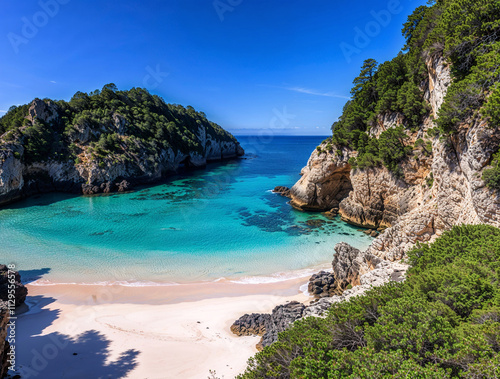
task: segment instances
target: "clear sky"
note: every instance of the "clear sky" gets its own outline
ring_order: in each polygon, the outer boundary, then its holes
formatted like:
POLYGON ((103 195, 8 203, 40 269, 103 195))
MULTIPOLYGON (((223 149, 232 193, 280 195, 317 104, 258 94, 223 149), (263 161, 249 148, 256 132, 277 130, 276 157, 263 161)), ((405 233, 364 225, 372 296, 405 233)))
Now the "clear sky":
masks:
POLYGON ((338 117, 349 94, 353 78, 357 75, 364 59, 373 58, 380 62, 394 57, 404 43, 400 30, 408 14, 426 0, 379 1, 359 0, 340 1, 324 0, 112 0, 3 0, 0 23, 0 109, 3 113, 12 105, 27 103, 36 97, 69 100, 76 91, 89 92, 113 81, 121 90, 141 86, 163 97, 167 102, 191 105, 207 114, 208 118, 236 134, 253 134, 260 129, 274 128, 276 133, 306 135, 314 134, 327 135, 331 125, 338 117))

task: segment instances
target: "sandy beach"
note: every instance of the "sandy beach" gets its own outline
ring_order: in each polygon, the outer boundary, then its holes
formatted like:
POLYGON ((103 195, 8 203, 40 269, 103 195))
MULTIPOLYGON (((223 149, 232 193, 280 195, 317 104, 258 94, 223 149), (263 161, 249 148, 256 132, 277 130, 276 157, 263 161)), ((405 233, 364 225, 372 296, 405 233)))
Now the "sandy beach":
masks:
POLYGON ((307 282, 307 277, 268 284, 239 284, 227 282, 187 284, 168 286, 130 287, 115 285, 29 285, 28 311, 18 316, 16 327, 16 365, 23 378, 147 378, 151 379, 176 378, 207 378, 213 369, 219 378, 233 378, 245 369, 247 359, 256 352, 255 346, 261 337, 238 337, 230 332, 230 325, 244 313, 270 312, 275 306, 292 300, 305 301, 310 299, 300 291, 300 286, 307 282))

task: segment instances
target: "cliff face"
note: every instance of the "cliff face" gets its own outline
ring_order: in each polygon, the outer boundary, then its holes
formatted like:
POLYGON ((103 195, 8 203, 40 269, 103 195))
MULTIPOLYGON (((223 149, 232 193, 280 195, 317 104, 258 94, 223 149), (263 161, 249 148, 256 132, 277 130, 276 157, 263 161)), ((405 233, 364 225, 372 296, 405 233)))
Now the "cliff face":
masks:
POLYGON ((182 166, 194 168, 205 166, 208 162, 241 156, 245 153, 237 141, 220 138, 207 133, 208 125, 198 124, 198 132, 193 135, 198 147, 189 151, 178 149, 174 146, 153 151, 145 144, 137 140, 122 142, 123 153, 119 155, 111 155, 97 160, 91 148, 92 141, 97 141, 102 133, 113 133, 126 141, 128 123, 125 118, 116 113, 112 115, 112 123, 105 125, 95 125, 84 122, 75 124, 67 137, 66 145, 73 145, 79 152, 77 160, 65 160, 49 158, 26 163, 23 130, 38 122, 48 125, 60 118, 60 110, 55 103, 36 99, 31 103, 26 119, 28 125, 20 128, 18 134, 13 138, 6 133, 0 137, 0 205, 5 204, 36 193, 58 191, 90 194, 128 190, 130 184, 149 183, 175 172, 182 166))
MULTIPOLYGON (((325 144, 313 152, 306 166, 302 171, 302 177, 291 189, 292 206, 302 209, 327 210, 337 207, 343 220, 361 226, 385 231, 373 242, 368 252, 389 260, 399 259, 417 242, 429 241, 454 225, 465 223, 470 224, 485 223, 500 227, 500 198, 498 193, 488 188, 482 179, 482 174, 500 144, 500 130, 482 121, 463 123, 457 133, 448 138, 428 137, 426 132, 434 127, 433 120, 443 102, 450 80, 450 70, 441 57, 427 60, 429 79, 424 85, 425 98, 431 110, 429 115, 415 132, 410 132, 407 144, 413 146, 418 139, 426 139, 432 143, 432 152, 423 147, 414 147, 413 153, 400 164, 403 174, 400 178, 384 167, 350 170, 349 158, 358 156, 356 152, 348 148, 325 150, 325 144)), ((401 124, 404 120, 398 113, 379 115, 377 125, 370 130, 371 136, 379 136, 383 131, 401 124)))

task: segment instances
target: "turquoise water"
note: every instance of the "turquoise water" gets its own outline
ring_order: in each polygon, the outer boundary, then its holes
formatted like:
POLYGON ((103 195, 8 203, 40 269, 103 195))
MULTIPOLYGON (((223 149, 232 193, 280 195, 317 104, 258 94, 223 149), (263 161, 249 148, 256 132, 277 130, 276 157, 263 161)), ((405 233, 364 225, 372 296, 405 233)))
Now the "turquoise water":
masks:
POLYGON ((319 214, 297 212, 287 204, 288 199, 269 192, 277 185, 291 186, 295 183, 312 150, 322 141, 323 137, 276 137, 263 140, 255 137, 238 137, 247 154, 246 159, 211 165, 207 169, 172 177, 167 183, 137 190, 133 193, 94 197, 76 197, 64 194, 51 194, 35 197, 0 210, 0 262, 15 263, 18 269, 26 272, 26 279, 35 279, 42 274, 41 281, 72 283, 119 282, 138 283, 157 282, 161 283, 215 280, 222 278, 246 281, 278 280, 297 271, 331 262, 334 244, 345 241, 359 248, 367 248, 371 238, 337 219, 329 220, 319 214))

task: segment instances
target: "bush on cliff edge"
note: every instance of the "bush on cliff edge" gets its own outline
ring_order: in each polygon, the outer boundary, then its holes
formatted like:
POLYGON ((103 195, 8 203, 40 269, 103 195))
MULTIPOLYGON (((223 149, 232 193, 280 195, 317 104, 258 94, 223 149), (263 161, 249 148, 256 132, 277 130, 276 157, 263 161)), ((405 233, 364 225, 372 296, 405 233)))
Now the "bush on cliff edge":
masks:
POLYGON ((373 289, 364 295, 343 303, 333 304, 325 319, 311 317, 297 321, 290 329, 280 334, 278 341, 250 359, 248 369, 240 378, 455 378, 492 378, 500 376, 500 229, 484 225, 458 226, 445 233, 433 243, 418 246, 409 253, 411 268, 405 283, 392 283, 373 289))

